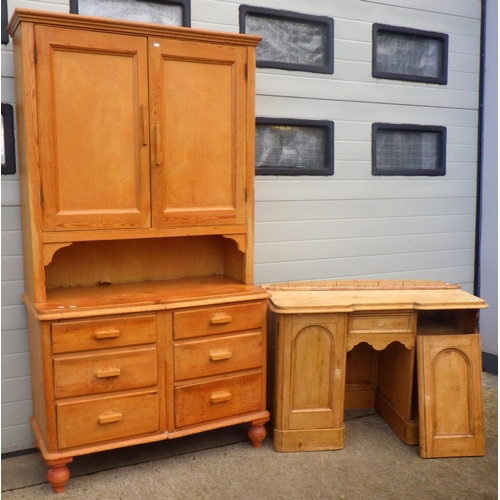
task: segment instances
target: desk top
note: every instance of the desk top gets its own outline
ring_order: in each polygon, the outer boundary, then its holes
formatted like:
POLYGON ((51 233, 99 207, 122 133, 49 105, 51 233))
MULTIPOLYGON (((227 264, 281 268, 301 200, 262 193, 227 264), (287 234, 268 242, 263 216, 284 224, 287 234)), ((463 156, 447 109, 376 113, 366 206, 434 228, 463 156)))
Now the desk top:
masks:
POLYGON ((465 309, 480 309, 489 307, 484 300, 464 291, 457 285, 439 282, 413 281, 409 282, 381 281, 336 281, 332 282, 319 281, 315 282, 290 282, 264 285, 270 294, 269 307, 272 311, 282 314, 368 311, 381 310, 442 310, 465 309))

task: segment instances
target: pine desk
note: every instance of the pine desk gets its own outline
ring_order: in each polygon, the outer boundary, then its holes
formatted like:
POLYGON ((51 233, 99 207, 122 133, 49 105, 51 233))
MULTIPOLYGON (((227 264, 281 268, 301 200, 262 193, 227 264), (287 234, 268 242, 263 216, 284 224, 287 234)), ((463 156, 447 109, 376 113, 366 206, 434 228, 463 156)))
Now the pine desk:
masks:
POLYGON ((275 371, 274 448, 278 451, 336 450, 344 447, 344 409, 374 407, 400 438, 407 444, 419 444, 421 457, 477 456, 484 455, 484 433, 482 399, 480 339, 477 326, 479 309, 489 307, 483 300, 464 291, 458 286, 439 282, 349 281, 274 283, 265 287, 272 294, 269 300, 270 352, 274 352, 275 371))

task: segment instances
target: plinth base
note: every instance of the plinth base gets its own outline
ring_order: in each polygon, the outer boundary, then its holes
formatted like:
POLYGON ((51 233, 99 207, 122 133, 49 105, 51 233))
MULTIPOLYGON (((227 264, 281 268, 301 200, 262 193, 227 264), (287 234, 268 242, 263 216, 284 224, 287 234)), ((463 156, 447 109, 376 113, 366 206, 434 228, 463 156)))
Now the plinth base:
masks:
POLYGON ((344 447, 345 426, 343 424, 340 428, 320 429, 296 430, 280 430, 274 429, 274 433, 273 442, 275 451, 280 452, 318 451, 329 450, 338 450, 344 447))

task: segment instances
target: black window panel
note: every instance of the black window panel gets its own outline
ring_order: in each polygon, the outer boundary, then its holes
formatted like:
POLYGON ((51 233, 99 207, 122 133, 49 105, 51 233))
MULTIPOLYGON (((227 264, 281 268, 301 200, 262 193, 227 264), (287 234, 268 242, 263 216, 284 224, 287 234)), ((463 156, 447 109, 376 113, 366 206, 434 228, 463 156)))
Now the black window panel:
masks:
POLYGON ((263 39, 257 47, 257 66, 262 67, 333 74, 333 19, 328 17, 302 14, 294 12, 242 5, 239 9, 240 29, 241 33, 261 35, 263 39))
POLYGON ((378 24, 373 24, 372 76, 378 78, 392 79, 440 84, 447 84, 448 46, 448 35, 444 34, 378 24))
POLYGON ((1 174, 5 175, 10 174, 16 174, 15 148, 14 127, 13 106, 9 104, 3 103, 1 104, 2 122, 2 140, 1 163, 1 174))
POLYGON ((191 27, 190 0, 69 0, 70 4, 70 13, 112 18, 133 21, 148 22, 158 24, 191 27))
POLYGON ((333 162, 334 124, 330 121, 263 118, 256 118, 256 175, 289 175, 324 176, 333 175, 333 162))
POLYGON ((372 174, 380 176, 393 176, 397 175, 410 176, 444 176, 446 172, 446 128, 437 126, 403 125, 376 123, 372 125, 372 174))

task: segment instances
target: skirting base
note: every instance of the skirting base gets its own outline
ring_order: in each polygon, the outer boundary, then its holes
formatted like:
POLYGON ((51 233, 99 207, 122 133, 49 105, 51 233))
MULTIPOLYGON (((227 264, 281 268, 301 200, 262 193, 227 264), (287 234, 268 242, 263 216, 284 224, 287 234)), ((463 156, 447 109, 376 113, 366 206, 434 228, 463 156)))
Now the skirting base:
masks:
POLYGON ((338 450, 344 447, 345 426, 343 424, 340 428, 320 429, 296 430, 280 430, 274 429, 274 433, 273 442, 275 451, 280 452, 318 451, 327 450, 338 450))

